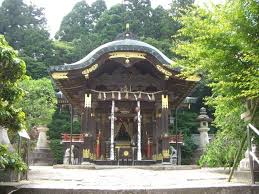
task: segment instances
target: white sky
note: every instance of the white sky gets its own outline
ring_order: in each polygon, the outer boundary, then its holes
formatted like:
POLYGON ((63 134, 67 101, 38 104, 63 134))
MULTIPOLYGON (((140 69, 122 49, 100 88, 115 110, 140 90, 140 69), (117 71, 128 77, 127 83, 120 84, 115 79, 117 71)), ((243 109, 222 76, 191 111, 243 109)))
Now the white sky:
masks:
MULTIPOLYGON (((77 2, 82 0, 23 0, 27 3, 32 3, 39 7, 41 7, 45 8, 45 14, 47 19, 48 25, 48 29, 51 34, 52 38, 54 35, 58 30, 63 17, 70 12, 73 7, 77 2)), ((151 0, 153 8, 159 5, 161 5, 165 8, 169 8, 169 5, 172 0, 151 0)), ((202 5, 202 4, 211 2, 216 3, 220 3, 224 1, 225 0, 196 0, 196 3, 202 5)), ((114 5, 120 3, 124 0, 105 0, 106 4, 108 8, 114 5)), ((90 4, 96 0, 86 0, 87 3, 90 4)), ((0 5, 3 1, 4 0, 0 0, 0 5)))

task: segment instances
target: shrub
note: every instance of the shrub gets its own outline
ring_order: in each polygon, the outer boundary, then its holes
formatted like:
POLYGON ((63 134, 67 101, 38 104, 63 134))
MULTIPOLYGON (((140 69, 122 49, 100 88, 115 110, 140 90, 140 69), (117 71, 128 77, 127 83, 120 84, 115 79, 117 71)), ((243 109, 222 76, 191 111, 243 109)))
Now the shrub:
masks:
POLYGON ((64 153, 63 146, 60 142, 62 141, 59 139, 54 139, 50 140, 50 146, 53 153, 54 159, 57 164, 62 164, 63 162, 63 157, 64 153))
POLYGON ((22 158, 18 155, 18 153, 8 151, 7 146, 5 145, 0 145, 0 168, 5 169, 5 170, 10 169, 20 172, 24 172, 29 169, 28 168, 27 165, 23 162, 22 158))

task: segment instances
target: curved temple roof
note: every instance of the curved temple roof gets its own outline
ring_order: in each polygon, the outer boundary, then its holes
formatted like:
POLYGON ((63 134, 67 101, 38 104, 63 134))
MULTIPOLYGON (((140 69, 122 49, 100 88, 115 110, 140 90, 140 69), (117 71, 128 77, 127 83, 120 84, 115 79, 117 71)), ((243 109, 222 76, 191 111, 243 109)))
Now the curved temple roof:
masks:
MULTIPOLYGON (((127 51, 144 52, 151 55, 156 58, 159 62, 168 68, 171 68, 170 64, 172 64, 172 61, 160 51, 158 49, 151 45, 141 41, 130 39, 124 39, 122 40, 116 40, 102 45, 95 49, 82 59, 74 63, 50 67, 49 70, 50 72, 59 71, 64 71, 80 69, 84 68, 92 64, 100 57, 104 54, 111 52, 118 51, 127 51)), ((179 71, 176 67, 174 70, 179 71)))

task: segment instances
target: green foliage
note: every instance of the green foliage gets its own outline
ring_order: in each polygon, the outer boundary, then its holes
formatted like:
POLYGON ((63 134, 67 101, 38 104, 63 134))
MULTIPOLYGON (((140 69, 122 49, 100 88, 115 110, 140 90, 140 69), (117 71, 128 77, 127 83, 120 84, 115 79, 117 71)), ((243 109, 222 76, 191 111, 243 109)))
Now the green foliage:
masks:
POLYGON ((222 129, 216 137, 215 143, 210 146, 206 154, 203 158, 201 164, 214 165, 230 165, 234 157, 233 153, 238 147, 236 142, 240 142, 242 132, 245 124, 240 118, 240 114, 245 111, 244 102, 248 99, 254 99, 259 97, 259 65, 258 28, 259 6, 258 2, 251 0, 245 1, 241 0, 235 1, 230 0, 223 6, 213 7, 211 12, 200 8, 190 10, 187 15, 181 18, 183 28, 180 29, 178 37, 180 41, 177 48, 177 54, 181 56, 176 65, 181 66, 184 70, 183 76, 198 74, 202 74, 209 84, 212 90, 212 96, 207 98, 207 104, 215 108, 215 118, 214 122, 215 126, 222 129), (225 144, 224 134, 230 142, 225 144))
POLYGON ((70 13, 63 18, 60 28, 56 36, 57 39, 65 41, 72 41, 75 39, 79 39, 82 35, 86 35, 92 32, 95 24, 99 17, 101 16, 102 12, 106 10, 106 6, 104 1, 100 0, 98 0, 91 5, 93 6, 89 6, 86 2, 87 1, 81 1, 77 3, 76 4, 73 8, 70 13))
MULTIPOLYGON (((70 134, 71 125, 70 114, 68 110, 64 110, 62 111, 56 110, 56 111, 53 116, 51 123, 48 126, 49 130, 47 133, 47 134, 50 139, 50 146, 52 151, 54 155, 55 161, 56 163, 61 164, 63 163, 63 157, 64 153, 63 146, 61 143, 61 134, 64 133, 68 133, 70 134)), ((81 127, 80 126, 80 122, 76 120, 73 124, 73 134, 79 134, 80 132, 81 127)))
POLYGON ((19 172, 23 172, 28 170, 28 169, 27 165, 23 162, 21 157, 16 153, 8 151, 7 146, 8 145, 4 145, 0 144, 0 170, 1 168, 6 170, 9 169, 15 170, 19 172))
MULTIPOLYGON (((196 113, 191 110, 190 110, 181 109, 177 110, 177 117, 176 114, 173 116, 178 118, 176 119, 178 120, 173 122, 177 122, 177 130, 179 135, 179 133, 183 134, 184 140, 184 144, 181 146, 182 150, 181 155, 182 153, 182 164, 191 164, 192 160, 192 156, 193 152, 197 147, 194 143, 191 137, 192 132, 193 133, 197 133, 198 123, 196 120, 197 116, 198 116, 197 113, 196 113)), ((176 134, 176 126, 174 125, 170 125, 169 132, 171 134, 176 134)))
POLYGON ((25 94, 23 100, 19 102, 18 106, 22 108, 26 114, 26 118, 27 126, 30 128, 34 126, 45 125, 46 125, 51 122, 52 118, 53 113, 54 114, 56 107, 56 99, 55 92, 52 85, 51 80, 50 80, 46 78, 43 78, 38 80, 26 79, 20 82, 19 85, 24 91, 25 94))
POLYGON ((143 41, 157 48, 167 56, 167 57, 172 58, 174 57, 174 53, 173 53, 171 48, 172 44, 172 41, 170 39, 158 40, 151 38, 147 38, 143 39, 143 41))
POLYGON ((59 139, 51 139, 50 142, 50 147, 54 156, 55 163, 59 164, 63 164, 63 160, 64 152, 63 145, 61 144, 61 140, 59 139))
POLYGON ((181 164, 186 165, 191 164, 192 162, 192 156, 195 149, 197 149, 197 145, 195 144, 194 143, 194 142, 190 135, 184 135, 184 144, 181 148, 181 155, 182 153, 181 158, 182 156, 181 160, 181 164))
MULTIPOLYGON (((62 133, 68 133, 70 134, 71 123, 70 112, 66 110, 61 111, 57 110, 56 110, 52 118, 51 124, 50 122, 48 125, 49 131, 47 132, 50 139, 60 139, 62 133)), ((80 133, 80 122, 74 120, 73 129, 73 134, 77 134, 80 133)))
MULTIPOLYGON (((245 134, 245 130, 231 131, 224 130, 219 132, 218 132, 214 140, 209 144, 207 149, 206 154, 203 155, 199 161, 199 165, 203 166, 212 167, 218 166, 223 167, 228 167, 233 166, 233 164, 237 151, 240 147, 240 137, 244 136, 245 134)), ((239 161, 242 157, 242 155, 239 159, 239 161)))
POLYGON ((0 125, 12 130, 16 131, 24 127, 24 121, 25 117, 24 113, 21 109, 17 109, 14 105, 17 101, 19 101, 22 96, 22 92, 21 88, 17 86, 17 83, 22 80, 25 73, 25 63, 21 59, 17 57, 17 53, 13 49, 13 48, 9 46, 4 37, 4 36, 0 35, 0 125))
POLYGON ((76 52, 74 47, 74 43, 62 41, 54 41, 52 42, 53 50, 53 58, 51 62, 51 65, 61 65, 67 63, 71 63, 77 60, 75 52, 76 52))
POLYGON ((42 8, 38 8, 33 5, 28 5, 23 2, 23 0, 4 0, 0 9, 0 16, 1 20, 0 27, 0 33, 4 34, 11 46, 18 50, 22 58, 26 62, 27 66, 27 72, 31 77, 36 78, 40 78, 48 75, 47 72, 47 68, 51 58, 52 54, 52 47, 51 42, 49 39, 49 34, 45 28, 46 24, 46 20, 42 8))

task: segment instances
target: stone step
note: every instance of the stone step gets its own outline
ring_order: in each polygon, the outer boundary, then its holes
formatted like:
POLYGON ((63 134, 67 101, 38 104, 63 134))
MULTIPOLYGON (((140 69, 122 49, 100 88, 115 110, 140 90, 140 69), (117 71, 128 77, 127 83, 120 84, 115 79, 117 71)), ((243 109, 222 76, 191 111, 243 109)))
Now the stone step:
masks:
MULTIPOLYGON (((206 187, 184 188, 162 189, 133 189, 123 190, 117 189, 119 190, 111 190, 103 189, 105 190, 93 189, 65 189, 43 188, 35 188, 31 187, 23 188, 19 188, 16 192, 15 190, 15 194, 162 194, 216 194, 255 194, 259 193, 259 185, 249 185, 245 186, 232 186, 210 187, 206 187)), ((13 190, 10 187, 6 188, 4 186, 0 186, 0 193, 1 193, 8 190, 8 191, 13 190)), ((13 189, 14 190, 18 189, 14 187, 13 189)))

